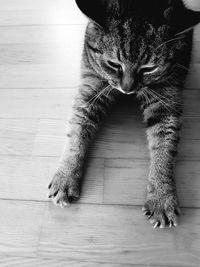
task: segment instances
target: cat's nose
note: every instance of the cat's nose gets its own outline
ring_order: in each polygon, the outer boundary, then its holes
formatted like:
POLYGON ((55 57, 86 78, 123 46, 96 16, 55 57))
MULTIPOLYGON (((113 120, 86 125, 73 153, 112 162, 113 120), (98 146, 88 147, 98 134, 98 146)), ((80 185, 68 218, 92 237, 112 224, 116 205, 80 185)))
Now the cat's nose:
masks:
POLYGON ((125 71, 122 76, 121 81, 121 87, 122 91, 126 94, 130 94, 134 92, 134 81, 135 83, 133 75, 130 70, 125 70, 125 71))

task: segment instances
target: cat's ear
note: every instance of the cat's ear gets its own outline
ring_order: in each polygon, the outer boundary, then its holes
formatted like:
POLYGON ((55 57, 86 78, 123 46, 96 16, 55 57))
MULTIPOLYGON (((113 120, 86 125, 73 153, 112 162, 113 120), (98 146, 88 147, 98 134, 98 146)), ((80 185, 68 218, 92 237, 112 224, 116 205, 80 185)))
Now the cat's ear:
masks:
POLYGON ((170 4, 170 7, 165 11, 164 15, 166 19, 170 22, 171 26, 173 29, 174 34, 178 34, 184 32, 186 32, 193 28, 199 23, 200 23, 200 12, 191 10, 186 7, 181 0, 169 0, 170 4))
POLYGON ((76 0, 76 3, 79 8, 82 12, 84 14, 91 20, 93 21, 100 26, 103 27, 105 26, 105 14, 106 16, 105 8, 105 4, 106 0, 76 0))

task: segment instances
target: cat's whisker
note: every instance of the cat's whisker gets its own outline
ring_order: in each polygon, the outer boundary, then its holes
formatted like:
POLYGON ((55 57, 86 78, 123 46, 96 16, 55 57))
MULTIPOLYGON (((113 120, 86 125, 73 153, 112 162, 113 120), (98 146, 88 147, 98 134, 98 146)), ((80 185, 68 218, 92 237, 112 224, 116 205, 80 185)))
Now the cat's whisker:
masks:
POLYGON ((101 96, 103 93, 103 91, 100 91, 94 98, 92 102, 91 101, 88 103, 91 103, 88 108, 89 111, 91 107, 95 105, 95 104, 101 96))
POLYGON ((157 95, 151 90, 149 88, 149 91, 148 91, 150 95, 151 95, 156 99, 157 99, 160 104, 166 109, 170 112, 170 110, 171 106, 167 105, 165 101, 164 101, 157 95))
POLYGON ((147 103, 147 105, 150 105, 150 97, 149 99, 147 92, 145 95, 147 103))
POLYGON ((189 71, 189 68, 187 68, 184 66, 178 63, 179 64, 175 64, 174 67, 176 68, 177 67, 182 69, 186 71, 189 71))
MULTIPOLYGON (((170 98, 170 99, 165 96, 166 95, 161 95, 158 91, 152 90, 151 91, 156 94, 163 99, 165 99, 168 103, 168 101, 172 102, 176 104, 181 103, 181 102, 177 101, 179 100, 175 101, 170 98)), ((173 93, 171 90, 170 94, 166 89, 164 93, 165 94, 170 97, 173 97, 173 93)), ((166 80, 165 81, 170 87, 175 88, 175 87, 166 80)))
MULTIPOLYGON (((166 96, 162 95, 155 91, 153 92, 156 94, 164 100, 166 100, 168 104, 169 100, 170 102, 171 103, 172 103, 176 105, 176 104, 183 105, 181 104, 183 103, 178 100, 174 101, 176 100, 171 99, 171 98, 173 95, 172 93, 168 93, 167 89, 165 92, 166 95, 170 97, 170 98, 167 98, 166 96)), ((168 83, 171 87, 173 86, 168 83)))
POLYGON ((183 104, 181 100, 181 99, 176 97, 177 88, 172 84, 168 81, 167 80, 165 81, 168 87, 168 90, 165 91, 166 96, 165 97, 167 101, 174 102, 176 104, 182 105, 183 104), (175 99, 173 100, 171 99, 172 97, 175 98, 177 99, 175 101, 175 99), (172 89, 175 91, 170 90, 169 92, 169 86, 171 90, 172 89), (169 96, 170 98, 170 100, 169 98, 166 97, 169 96))
MULTIPOLYGON (((172 102, 172 100, 170 100, 164 96, 160 94, 157 92, 150 90, 149 90, 160 102, 168 111, 172 111, 172 110, 179 113, 180 111, 169 103, 169 101, 172 102)), ((180 104, 178 103, 174 101, 173 101, 175 105, 180 104)))
POLYGON ((114 89, 112 86, 108 91, 108 93, 106 95, 107 98, 109 98, 110 94, 114 89))
POLYGON ((157 100, 158 100, 159 103, 165 108, 169 111, 170 111, 168 107, 165 103, 166 102, 161 101, 163 100, 161 99, 155 95, 153 93, 149 91, 149 94, 157 100))
POLYGON ((150 101, 149 97, 148 96, 148 92, 144 87, 143 91, 143 95, 142 95, 145 99, 147 107, 148 106, 151 104, 150 101))
POLYGON ((166 105, 168 106, 168 102, 167 104, 164 100, 169 100, 162 95, 157 92, 153 91, 149 89, 149 90, 152 94, 153 95, 155 96, 160 100, 166 105))
POLYGON ((176 107, 175 109, 175 105, 179 105, 183 103, 177 102, 170 99, 169 99, 163 95, 159 94, 159 93, 154 91, 149 88, 147 89, 149 90, 143 89, 143 95, 145 99, 147 107, 151 105, 151 102, 148 96, 149 95, 153 98, 157 100, 164 108, 170 112, 173 110, 174 111, 179 113, 180 112, 176 107), (173 107, 171 103, 173 103, 174 106, 173 107), (169 102, 170 100, 170 104, 169 102))
POLYGON ((195 26, 191 26, 193 27, 188 27, 188 28, 180 32, 175 35, 176 36, 183 34, 190 31, 194 29, 195 26))
MULTIPOLYGON (((93 103, 96 99, 102 92, 101 90, 100 92, 99 92, 93 96, 90 100, 84 103, 84 107, 87 107, 88 105, 88 104, 92 103, 93 105, 93 103)), ((89 106, 89 107, 90 107, 91 106, 89 106)))
POLYGON ((106 88, 110 86, 109 84, 108 86, 104 88, 104 89, 99 92, 96 92, 98 93, 94 95, 90 100, 85 103, 85 104, 89 104, 90 103, 97 97, 98 97, 98 95, 102 93, 103 90, 108 89, 106 88))
POLYGON ((110 88, 110 85, 107 86, 96 95, 92 102, 89 106, 88 109, 90 110, 92 106, 94 106, 95 103, 100 99, 103 94, 104 96, 104 94, 107 90, 108 89, 110 88))
POLYGON ((154 52, 160 48, 160 47, 164 46, 164 45, 174 41, 179 40, 184 38, 184 36, 180 36, 182 37, 177 37, 169 40, 165 42, 164 42, 158 46, 154 49, 154 52))

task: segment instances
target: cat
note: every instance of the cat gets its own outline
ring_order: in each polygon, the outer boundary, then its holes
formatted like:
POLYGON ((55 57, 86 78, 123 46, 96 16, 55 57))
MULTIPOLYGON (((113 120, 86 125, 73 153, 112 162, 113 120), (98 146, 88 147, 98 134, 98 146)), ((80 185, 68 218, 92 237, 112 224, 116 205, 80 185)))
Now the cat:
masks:
POLYGON ((79 198, 84 159, 90 144, 97 131, 100 122, 113 102, 123 94, 129 95, 134 94, 139 99, 147 128, 147 136, 151 159, 147 187, 147 196, 146 201, 142 209, 143 213, 147 217, 154 228, 158 227, 162 228, 167 227, 177 226, 178 218, 181 213, 177 196, 174 175, 173 173, 179 140, 179 134, 181 127, 182 103, 181 93, 187 74, 191 59, 194 26, 200 22, 200 12, 189 10, 181 0, 76 0, 78 7, 89 19, 85 35, 81 72, 82 81, 73 108, 73 114, 70 121, 71 127, 67 137, 65 149, 58 168, 49 186, 49 196, 55 204, 64 207, 70 202, 79 198))

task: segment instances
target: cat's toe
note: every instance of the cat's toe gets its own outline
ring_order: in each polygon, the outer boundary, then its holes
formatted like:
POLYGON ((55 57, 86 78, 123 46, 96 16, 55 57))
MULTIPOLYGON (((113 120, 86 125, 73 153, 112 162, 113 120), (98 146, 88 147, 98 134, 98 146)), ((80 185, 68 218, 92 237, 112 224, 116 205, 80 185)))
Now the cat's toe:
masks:
POLYGON ((59 190, 55 197, 52 198, 52 201, 57 207, 59 204, 62 209, 64 207, 64 203, 68 204, 67 203, 69 202, 67 197, 66 193, 60 190, 60 192, 59 190))
POLYGON ((60 206, 62 208, 66 207, 69 203, 73 201, 78 200, 80 194, 79 193, 79 186, 77 182, 74 182, 74 180, 62 174, 56 173, 53 178, 53 179, 49 185, 48 188, 49 189, 48 196, 56 206, 60 206))
POLYGON ((176 226, 178 226, 178 221, 179 217, 181 214, 180 208, 177 206, 172 206, 170 205, 166 208, 165 213, 168 220, 168 223, 169 227, 176 226))
POLYGON ((145 204, 142 209, 143 213, 148 219, 151 224, 152 224, 153 228, 158 228, 156 227, 162 228, 176 226, 178 225, 178 218, 180 214, 180 209, 179 209, 177 201, 172 198, 168 197, 168 198, 161 199, 153 198, 148 200, 145 204))

